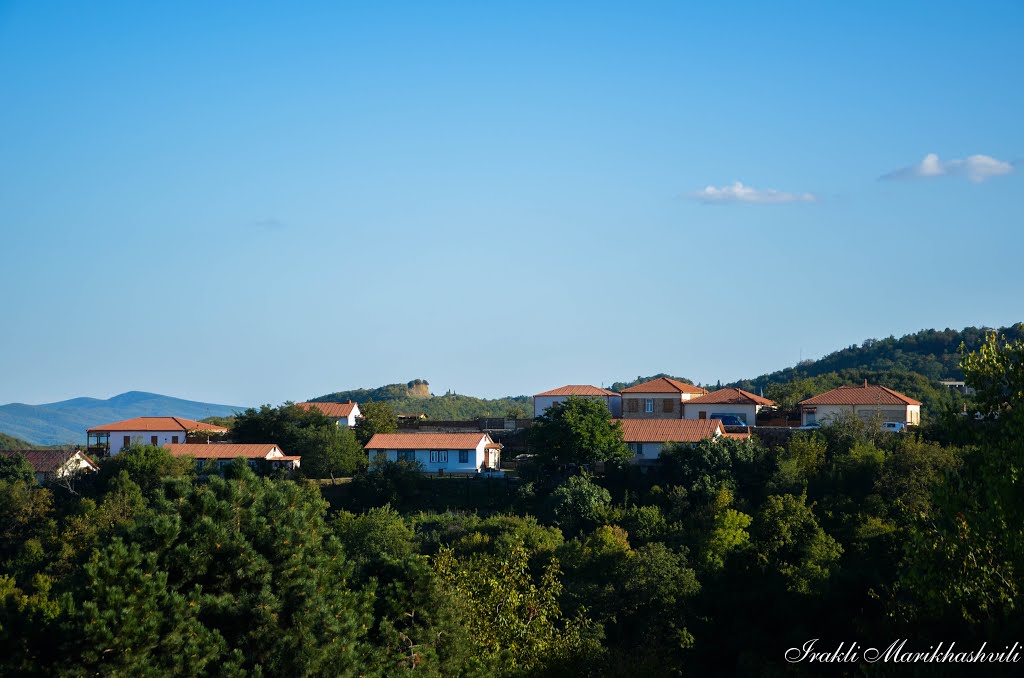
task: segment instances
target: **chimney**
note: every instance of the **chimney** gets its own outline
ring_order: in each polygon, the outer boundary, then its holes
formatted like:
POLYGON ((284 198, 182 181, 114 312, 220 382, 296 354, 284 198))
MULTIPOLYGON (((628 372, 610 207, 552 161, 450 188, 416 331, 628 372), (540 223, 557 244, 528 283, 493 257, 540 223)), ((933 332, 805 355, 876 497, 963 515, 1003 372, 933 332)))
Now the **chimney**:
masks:
POLYGON ((868 381, 866 377, 864 380, 864 388, 867 388, 868 386, 868 381))

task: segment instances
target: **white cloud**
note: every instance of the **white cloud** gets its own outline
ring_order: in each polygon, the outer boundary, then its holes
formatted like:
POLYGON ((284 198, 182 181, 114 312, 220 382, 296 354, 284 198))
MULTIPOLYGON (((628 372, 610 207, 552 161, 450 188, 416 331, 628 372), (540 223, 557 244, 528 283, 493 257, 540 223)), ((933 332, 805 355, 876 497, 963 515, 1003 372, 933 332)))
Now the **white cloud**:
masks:
POLYGON ((937 177, 942 176, 958 176, 967 178, 971 182, 980 183, 992 177, 1010 174, 1016 169, 1012 163, 996 159, 990 156, 982 155, 972 155, 964 159, 956 159, 943 161, 934 153, 929 153, 917 164, 901 168, 882 176, 881 180, 894 180, 937 177))
POLYGON ((690 198, 706 203, 734 203, 739 202, 769 204, 773 203, 812 202, 817 199, 812 193, 792 193, 770 189, 755 189, 738 181, 730 186, 716 187, 710 185, 699 191, 690 194, 690 198))

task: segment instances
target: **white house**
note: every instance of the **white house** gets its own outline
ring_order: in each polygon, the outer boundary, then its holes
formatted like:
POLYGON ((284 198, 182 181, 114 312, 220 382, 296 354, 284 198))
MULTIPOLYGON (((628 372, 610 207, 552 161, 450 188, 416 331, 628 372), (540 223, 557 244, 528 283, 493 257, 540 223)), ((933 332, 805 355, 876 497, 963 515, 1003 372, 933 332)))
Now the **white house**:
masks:
POLYGON ((189 442, 189 438, 216 436, 227 432, 228 428, 178 417, 157 416, 159 417, 139 417, 87 429, 89 451, 102 455, 115 455, 120 451, 134 444, 159 446, 189 442))
POLYGON ((661 377, 621 390, 622 416, 626 418, 655 419, 683 419, 683 403, 695 397, 707 394, 707 390, 666 377, 661 377))
POLYGON ((880 385, 870 385, 866 379, 862 385, 845 385, 805 400, 798 404, 801 414, 801 424, 805 426, 817 424, 824 425, 845 414, 854 414, 866 422, 879 415, 883 422, 897 422, 914 425, 919 424, 921 402, 880 385))
POLYGON ((741 389, 733 388, 723 388, 701 396, 695 397, 683 403, 685 419, 721 419, 723 415, 731 415, 736 417, 747 426, 756 426, 756 415, 763 407, 775 407, 775 402, 741 389))
POLYGON ((378 459, 393 461, 418 461, 426 472, 475 473, 482 469, 499 467, 501 446, 484 433, 378 433, 371 438, 365 447, 371 462, 378 459))
POLYGON ((634 461, 640 463, 657 461, 663 446, 667 443, 693 444, 706 439, 714 439, 723 435, 724 429, 720 421, 713 419, 698 420, 676 419, 621 419, 619 423, 623 433, 624 440, 634 455, 634 461))
POLYGON ((345 426, 351 428, 355 427, 357 420, 361 415, 358 404, 350 400, 345 403, 315 402, 304 402, 296 403, 297 406, 305 410, 314 409, 318 410, 328 417, 334 419, 339 426, 345 426))
POLYGON ((24 457, 33 469, 37 481, 39 484, 79 473, 85 473, 99 471, 99 466, 90 458, 79 450, 41 450, 30 449, 26 450, 14 450, 0 451, 0 455, 12 457, 20 455, 24 457))
POLYGON ((622 416, 621 398, 619 394, 609 390, 588 385, 568 385, 534 395, 534 417, 539 417, 549 408, 556 403, 564 402, 571 396, 575 396, 600 400, 605 404, 612 416, 616 418, 622 416))
POLYGON ((220 443, 204 444, 171 444, 165 445, 166 449, 175 457, 191 457, 201 464, 213 459, 217 464, 218 468, 222 468, 240 457, 249 460, 250 465, 254 465, 261 460, 268 461, 273 468, 282 467, 293 471, 300 467, 301 456, 287 456, 277 445, 268 443, 260 444, 224 444, 220 443))

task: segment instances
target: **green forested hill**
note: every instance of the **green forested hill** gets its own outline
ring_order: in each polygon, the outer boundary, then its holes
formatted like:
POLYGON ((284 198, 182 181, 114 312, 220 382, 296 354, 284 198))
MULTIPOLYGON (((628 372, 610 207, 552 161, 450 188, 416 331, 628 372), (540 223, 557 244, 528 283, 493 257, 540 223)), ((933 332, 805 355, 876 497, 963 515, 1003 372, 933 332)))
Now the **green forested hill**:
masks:
POLYGON ((385 401, 399 414, 426 414, 430 420, 463 420, 481 417, 503 417, 513 413, 521 417, 532 416, 532 404, 530 396, 518 396, 495 399, 485 399, 453 393, 437 396, 431 394, 427 380, 417 379, 405 384, 392 384, 372 389, 356 389, 337 392, 310 399, 314 402, 345 402, 349 400, 356 402, 385 401))
MULTIPOLYGON (((762 392, 783 406, 791 406, 800 400, 844 384, 856 384, 866 379, 870 382, 887 386, 923 402, 925 410, 933 414, 947 407, 958 407, 963 398, 957 393, 938 384, 941 379, 963 380, 963 373, 959 367, 961 343, 969 351, 978 349, 989 329, 969 327, 962 330, 924 330, 898 338, 870 339, 829 354, 818 360, 806 360, 793 367, 729 384, 756 393, 762 392)), ((1024 322, 995 330, 1010 341, 1024 339, 1024 322)))
POLYGON ((0 450, 14 450, 31 449, 37 447, 30 443, 6 434, 0 432, 0 450))

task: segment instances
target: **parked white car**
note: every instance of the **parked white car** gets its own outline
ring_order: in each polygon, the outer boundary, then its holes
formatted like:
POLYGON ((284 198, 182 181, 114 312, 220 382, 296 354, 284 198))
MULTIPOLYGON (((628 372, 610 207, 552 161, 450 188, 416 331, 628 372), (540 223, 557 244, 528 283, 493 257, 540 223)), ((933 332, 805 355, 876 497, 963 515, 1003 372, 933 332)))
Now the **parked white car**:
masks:
POLYGON ((906 429, 906 422, 884 422, 880 425, 883 431, 898 432, 904 432, 906 429))

